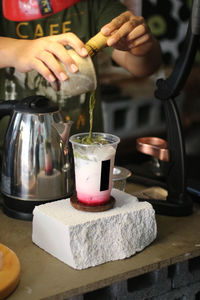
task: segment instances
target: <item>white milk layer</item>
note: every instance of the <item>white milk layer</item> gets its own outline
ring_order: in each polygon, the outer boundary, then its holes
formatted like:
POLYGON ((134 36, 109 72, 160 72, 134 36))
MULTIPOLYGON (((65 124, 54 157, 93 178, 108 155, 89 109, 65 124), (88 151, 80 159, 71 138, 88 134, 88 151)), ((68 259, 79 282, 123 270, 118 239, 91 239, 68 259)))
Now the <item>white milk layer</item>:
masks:
POLYGON ((114 164, 115 155, 116 151, 113 147, 108 145, 108 146, 99 147, 94 151, 87 152, 87 155, 83 155, 83 151, 82 153, 75 154, 75 169, 76 189, 78 198, 82 198, 81 200, 91 201, 98 197, 100 201, 106 201, 109 197, 112 186, 112 176, 114 164), (106 174, 110 177, 107 178, 108 184, 107 188, 101 189, 102 184, 102 180, 104 180, 102 172, 103 172, 102 168, 102 162, 108 162, 109 168, 109 174, 106 174))

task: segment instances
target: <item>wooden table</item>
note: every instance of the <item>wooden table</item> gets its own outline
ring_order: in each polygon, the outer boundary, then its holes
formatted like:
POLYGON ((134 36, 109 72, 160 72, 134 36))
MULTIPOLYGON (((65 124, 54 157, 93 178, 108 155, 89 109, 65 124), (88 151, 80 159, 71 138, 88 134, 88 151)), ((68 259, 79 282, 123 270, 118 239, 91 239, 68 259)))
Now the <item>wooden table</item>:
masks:
MULTIPOLYGON (((196 204, 192 215, 185 217, 169 217, 158 215, 156 216, 158 228, 158 234, 157 238, 154 242, 141 252, 127 259, 111 262, 84 270, 75 270, 42 250, 32 243, 32 223, 28 221, 17 220, 7 217, 0 207, 0 242, 13 250, 17 255, 21 264, 20 284, 8 300, 18 300, 27 299, 31 300, 46 299, 57 299, 56 296, 62 299, 78 295, 107 286, 115 282, 120 281, 171 265, 175 263, 187 260, 194 257, 200 256, 200 205, 196 204)), ((130 183, 127 187, 127 191, 131 193, 139 188, 139 187, 130 183)))

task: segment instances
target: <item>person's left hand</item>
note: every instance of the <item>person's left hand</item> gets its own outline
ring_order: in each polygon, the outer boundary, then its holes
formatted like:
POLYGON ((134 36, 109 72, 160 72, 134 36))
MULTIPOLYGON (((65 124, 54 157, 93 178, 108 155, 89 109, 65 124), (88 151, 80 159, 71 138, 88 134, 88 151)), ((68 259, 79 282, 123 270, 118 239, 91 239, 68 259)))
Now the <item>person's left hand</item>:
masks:
POLYGON ((106 36, 110 36, 107 41, 107 45, 119 50, 126 51, 130 51, 133 55, 140 56, 146 55, 151 49, 154 42, 152 34, 145 21, 143 17, 139 16, 135 16, 131 11, 126 11, 128 12, 123 13, 101 28, 101 33, 106 36))

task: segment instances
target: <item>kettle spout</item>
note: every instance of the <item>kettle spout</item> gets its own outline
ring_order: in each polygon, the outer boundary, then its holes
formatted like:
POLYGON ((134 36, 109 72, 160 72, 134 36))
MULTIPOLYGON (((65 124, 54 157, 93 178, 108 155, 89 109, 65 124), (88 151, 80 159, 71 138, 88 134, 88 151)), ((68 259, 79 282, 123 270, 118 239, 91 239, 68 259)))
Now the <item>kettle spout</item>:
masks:
POLYGON ((64 124, 64 129, 62 133, 60 134, 62 141, 63 139, 63 141, 65 145, 68 141, 71 128, 71 127, 73 123, 73 121, 69 121, 65 123, 64 124))
POLYGON ((67 144, 68 142, 70 132, 72 124, 73 124, 73 121, 67 121, 69 122, 64 122, 54 123, 54 127, 55 127, 62 140, 64 144, 67 144))

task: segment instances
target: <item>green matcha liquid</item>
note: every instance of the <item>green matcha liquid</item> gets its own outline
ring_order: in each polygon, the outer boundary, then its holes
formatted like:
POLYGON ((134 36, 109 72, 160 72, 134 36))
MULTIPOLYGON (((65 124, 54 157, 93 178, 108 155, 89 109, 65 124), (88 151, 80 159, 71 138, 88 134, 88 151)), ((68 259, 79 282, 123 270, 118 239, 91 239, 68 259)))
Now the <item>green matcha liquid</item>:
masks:
POLYGON ((78 142, 82 144, 89 144, 87 145, 94 144, 106 144, 108 143, 101 135, 93 137, 92 135, 93 123, 93 114, 96 100, 95 95, 95 90, 91 92, 89 102, 89 108, 90 124, 89 135, 84 137, 84 138, 76 140, 76 142, 78 142))

